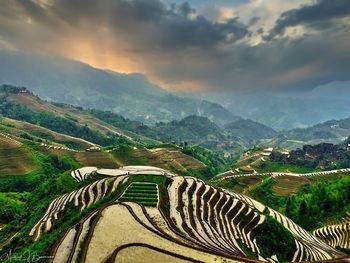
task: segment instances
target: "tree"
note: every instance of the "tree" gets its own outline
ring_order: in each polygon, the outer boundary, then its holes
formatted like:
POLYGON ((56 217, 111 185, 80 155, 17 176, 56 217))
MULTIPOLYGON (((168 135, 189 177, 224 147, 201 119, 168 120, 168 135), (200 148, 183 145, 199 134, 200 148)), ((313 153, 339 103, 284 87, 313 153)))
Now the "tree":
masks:
POLYGON ((303 200, 300 205, 299 210, 299 217, 302 218, 302 217, 307 216, 308 212, 309 209, 307 204, 305 200, 303 200))
POLYGON ((291 217, 292 213, 293 215, 293 210, 291 197, 288 197, 287 200, 286 204, 286 208, 285 213, 287 217, 291 217))

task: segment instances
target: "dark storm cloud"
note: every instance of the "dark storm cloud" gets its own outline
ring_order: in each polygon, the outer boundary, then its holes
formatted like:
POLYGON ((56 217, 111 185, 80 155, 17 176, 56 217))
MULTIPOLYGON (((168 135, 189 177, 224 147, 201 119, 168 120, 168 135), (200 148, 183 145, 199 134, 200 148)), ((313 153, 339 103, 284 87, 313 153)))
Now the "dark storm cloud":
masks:
MULTIPOLYGON (((247 28, 235 18, 223 23, 218 23, 210 21, 204 17, 196 14, 195 10, 186 2, 178 5, 173 4, 169 6, 157 0, 136 0, 132 1, 124 0, 104 0, 100 1, 84 0, 62 0, 53 2, 55 3, 48 9, 52 16, 58 17, 63 21, 69 23, 73 26, 78 26, 88 25, 93 27, 104 26, 108 27, 111 33, 118 37, 122 33, 122 38, 132 40, 139 39, 139 43, 141 49, 154 48, 158 48, 166 50, 170 49, 183 48, 194 46, 213 46, 224 43, 231 43, 244 37, 249 33, 247 28)), ((36 13, 30 12, 35 18, 41 14, 33 10, 36 13)))
POLYGON ((301 6, 301 7, 296 9, 290 10, 281 14, 274 27, 270 33, 269 38, 273 37, 284 32, 286 28, 295 26, 302 25, 316 29, 323 29, 334 26, 337 21, 334 20, 350 16, 350 0, 317 0, 314 4, 301 6))
POLYGON ((350 47, 349 21, 342 21, 349 13, 350 0, 319 0, 310 5, 305 5, 282 13, 271 31, 265 27, 263 18, 254 16, 247 20, 247 25, 243 24, 237 16, 227 20, 213 21, 200 14, 187 2, 180 4, 167 4, 159 0, 35 0, 4 0, 0 6, 0 47, 12 47, 19 50, 62 54, 68 57, 79 58, 76 53, 81 55, 81 60, 104 68, 106 64, 99 64, 102 55, 108 51, 106 56, 102 56, 102 60, 113 61, 109 64, 117 71, 122 65, 121 61, 133 61, 128 69, 139 70, 163 84, 185 90, 189 87, 199 88, 204 87, 219 90, 274 89, 297 89, 302 90, 311 89, 318 85, 337 80, 349 80, 350 56, 348 51, 350 47), (285 29, 299 25, 305 26, 306 32, 303 36, 297 37, 289 35, 285 29), (250 45, 250 40, 267 34, 271 37, 254 45, 250 45), (318 33, 309 32, 310 27, 318 33))

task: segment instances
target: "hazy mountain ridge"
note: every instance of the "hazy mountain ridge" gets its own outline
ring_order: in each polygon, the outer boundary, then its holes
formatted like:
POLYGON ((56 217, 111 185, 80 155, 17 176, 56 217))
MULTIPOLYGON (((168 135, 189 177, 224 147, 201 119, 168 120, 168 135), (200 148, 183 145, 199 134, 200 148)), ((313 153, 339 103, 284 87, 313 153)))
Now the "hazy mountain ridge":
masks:
POLYGON ((26 87, 37 95, 46 100, 69 104, 86 108, 93 108, 112 111, 134 120, 138 120, 149 124, 153 124, 158 121, 168 121, 180 119, 190 115, 206 116, 220 125, 240 119, 218 104, 191 98, 183 98, 170 93, 153 84, 142 74, 123 74, 94 68, 86 64, 58 57, 43 57, 13 52, 0 51, 0 83, 26 87))
POLYGON ((266 145, 282 147, 292 149, 294 149, 303 145, 309 144, 328 143, 332 143, 336 144, 340 143, 346 139, 350 134, 350 117, 345 119, 337 120, 333 120, 318 124, 311 127, 294 129, 288 131, 280 132, 277 136, 270 140, 265 141, 263 144, 266 145))
POLYGON ((255 141, 268 138, 271 138, 278 134, 277 133, 277 132, 271 128, 263 124, 247 119, 241 119, 234 122, 225 125, 225 130, 231 134, 237 136, 244 138, 249 141, 255 141))
MULTIPOLYGON (((178 121, 176 120, 169 122, 158 122, 154 125, 146 125, 139 121, 131 120, 115 113, 93 109, 87 110, 65 104, 52 103, 42 100, 26 90, 28 89, 5 85, 0 87, 0 113, 6 117, 21 120, 40 125, 58 132, 79 137, 101 145, 106 145, 118 140, 118 135, 123 135, 129 139, 150 141, 154 140, 179 144, 186 142, 191 145, 199 145, 206 148, 220 152, 229 152, 234 155, 240 154, 243 150, 254 146, 261 139, 267 139, 272 137, 271 131, 272 129, 249 120, 238 119, 230 124, 230 129, 225 129, 211 121, 209 118, 195 115, 188 116, 178 121), (240 134, 245 134, 246 127, 250 126, 249 136, 240 136, 240 134)), ((211 107, 212 103, 202 102, 207 107, 211 107)))
POLYGON ((206 117, 194 115, 188 116, 178 121, 176 120, 169 122, 159 122, 152 126, 147 126, 140 122, 128 120, 111 112, 104 112, 96 110, 89 111, 96 117, 117 127, 124 129, 164 142, 171 141, 179 144, 185 142, 191 144, 198 144, 209 149, 220 151, 226 151, 235 154, 242 152, 243 150, 254 146, 259 140, 273 138, 277 133, 272 129, 259 123, 249 120, 239 119, 231 123, 224 127, 219 126, 206 117))
POLYGON ((262 124, 249 120, 239 119, 223 127, 214 123, 207 117, 192 115, 178 121, 164 122, 159 122, 154 125, 146 125, 139 121, 131 120, 115 113, 96 110, 85 110, 81 108, 76 108, 69 105, 46 102, 26 91, 10 86, 3 86, 4 89, 15 89, 14 93, 5 91, 4 102, 9 105, 1 105, 4 116, 21 120, 30 121, 35 124, 40 119, 45 127, 59 128, 48 121, 54 119, 63 123, 67 129, 70 135, 76 136, 75 133, 84 135, 83 139, 91 140, 99 144, 106 144, 106 141, 115 140, 113 133, 122 134, 130 138, 146 140, 155 140, 180 144, 186 142, 192 145, 197 145, 220 152, 229 152, 235 155, 257 145, 279 147, 294 149, 306 144, 315 144, 325 142, 338 143, 350 135, 350 118, 339 121, 329 121, 309 128, 292 130, 278 133, 272 129, 262 124), (28 110, 13 108, 12 104, 27 107, 28 110), (94 130, 84 128, 85 123, 94 130), (50 116, 45 116, 46 112, 50 113, 50 116), (71 125, 75 129, 68 129, 71 125), (106 135, 100 136, 101 132, 106 135))
POLYGON ((42 98, 47 100, 79 106, 104 110, 110 110, 128 118, 150 124, 182 119, 190 115, 204 116, 221 126, 237 120, 243 117, 259 122, 279 131, 305 127, 333 119, 340 119, 348 117, 350 110, 348 83, 342 83, 338 85, 323 86, 302 94, 248 93, 244 95, 225 95, 220 100, 216 94, 187 93, 186 95, 171 93, 150 82, 145 75, 136 73, 132 74, 123 74, 107 70, 97 69, 83 63, 58 57, 45 57, 1 50, 0 55, 0 84, 8 84, 27 87, 42 98), (218 103, 209 102, 214 100, 218 103), (203 99, 198 99, 199 95, 203 99))
POLYGON ((269 93, 238 95, 232 97, 229 102, 223 102, 226 108, 242 117, 251 119, 264 124, 278 131, 296 128, 305 128, 323 122, 334 119, 340 119, 347 118, 350 114, 350 100, 348 95, 349 84, 344 83, 340 87, 326 86, 317 88, 310 92, 301 94, 289 94, 281 95, 269 93))

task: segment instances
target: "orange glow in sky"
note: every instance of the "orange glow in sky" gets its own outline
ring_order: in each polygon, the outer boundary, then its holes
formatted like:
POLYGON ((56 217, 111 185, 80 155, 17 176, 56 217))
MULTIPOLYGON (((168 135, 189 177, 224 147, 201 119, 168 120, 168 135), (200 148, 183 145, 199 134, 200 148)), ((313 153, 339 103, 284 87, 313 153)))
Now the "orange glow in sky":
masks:
POLYGON ((126 54, 118 53, 117 49, 105 48, 97 49, 95 44, 82 38, 76 38, 67 41, 68 49, 62 49, 62 55, 68 58, 83 62, 97 68, 113 70, 122 73, 128 73, 141 72, 142 74, 142 69, 138 66, 137 62, 133 60, 130 56, 126 54))

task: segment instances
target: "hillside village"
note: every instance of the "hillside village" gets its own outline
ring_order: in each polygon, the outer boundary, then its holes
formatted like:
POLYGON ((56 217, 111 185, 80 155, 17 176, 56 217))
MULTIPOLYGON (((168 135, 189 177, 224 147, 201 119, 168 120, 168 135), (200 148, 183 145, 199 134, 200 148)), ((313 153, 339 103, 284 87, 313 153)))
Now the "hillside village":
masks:
POLYGON ((348 142, 350 139, 349 137, 343 144, 336 145, 329 143, 325 143, 314 145, 304 145, 301 149, 293 150, 288 153, 282 153, 279 151, 273 151, 269 157, 271 161, 278 162, 284 164, 291 164, 295 165, 321 169, 321 170, 325 170, 337 168, 345 168, 350 167, 350 148, 348 142))

